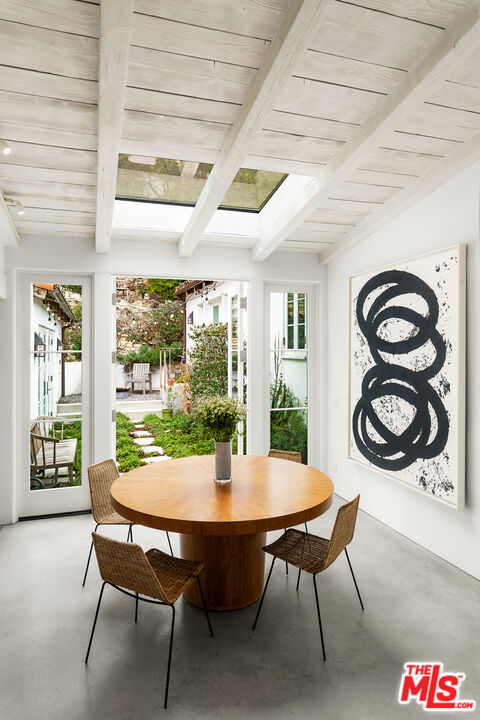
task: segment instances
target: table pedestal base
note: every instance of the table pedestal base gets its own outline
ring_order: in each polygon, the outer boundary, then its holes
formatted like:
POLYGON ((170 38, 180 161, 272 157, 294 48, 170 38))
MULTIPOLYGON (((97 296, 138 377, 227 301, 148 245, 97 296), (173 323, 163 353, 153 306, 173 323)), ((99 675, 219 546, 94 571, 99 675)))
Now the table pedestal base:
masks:
MULTIPOLYGON (((266 543, 266 532, 251 535, 217 536, 205 536, 185 534, 180 535, 181 558, 204 561, 205 567, 200 576, 208 609, 222 611, 239 609, 252 604, 260 597, 263 588, 264 578, 265 554, 261 549, 266 543)), ((197 583, 192 583, 184 593, 187 600, 198 607, 203 607, 197 583)))

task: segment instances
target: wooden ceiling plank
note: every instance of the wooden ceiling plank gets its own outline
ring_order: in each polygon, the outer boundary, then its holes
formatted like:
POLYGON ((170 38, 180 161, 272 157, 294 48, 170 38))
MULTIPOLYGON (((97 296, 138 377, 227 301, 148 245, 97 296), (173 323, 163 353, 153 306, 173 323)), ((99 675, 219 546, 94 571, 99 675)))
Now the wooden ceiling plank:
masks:
POLYGON ((25 125, 14 122, 10 123, 0 121, 0 137, 8 142, 13 141, 43 145, 47 145, 84 150, 96 151, 97 145, 97 138, 96 134, 76 133, 71 131, 58 129, 54 130, 48 128, 31 125, 25 125))
POLYGON ((434 0, 404 0, 400 3, 392 3, 391 0, 349 0, 349 4, 356 5, 386 13, 390 15, 394 14, 417 22, 431 24, 438 26, 444 27, 453 21, 456 14, 460 12, 465 3, 465 0, 434 0))
POLYGON ((396 85, 402 78, 405 71, 394 68, 365 63, 353 58, 343 57, 312 50, 307 50, 301 57, 295 69, 295 77, 333 83, 344 86, 386 94, 392 92, 396 85))
POLYGON ((2 19, 31 26, 70 33, 78 35, 98 38, 99 28, 99 7, 88 3, 77 2, 73 0, 63 0, 59 2, 55 0, 2 0, 1 7, 2 19))
POLYGON ((250 148, 250 153, 285 159, 290 159, 307 162, 322 163, 328 162, 343 145, 345 143, 337 141, 317 138, 302 137, 304 136, 261 130, 255 138, 250 148))
POLYGON ((91 186, 73 185, 51 182, 19 181, 6 178, 2 183, 4 191, 8 196, 21 196, 42 197, 82 199, 95 200, 95 188, 91 186))
POLYGON ((245 149, 249 147, 261 127, 264 118, 272 109, 278 94, 290 76, 298 59, 317 30, 327 4, 327 0, 296 0, 290 3, 279 30, 271 44, 259 71, 255 77, 250 88, 248 99, 242 107, 241 112, 225 141, 218 159, 205 185, 179 242, 179 255, 185 257, 191 255, 242 163, 245 154, 245 149))
POLYGON ((96 106, 87 104, 28 95, 4 91, 0 91, 0 120, 10 123, 19 123, 26 125, 38 126, 55 130, 59 129, 87 133, 96 134, 97 112, 96 106))
POLYGON ((96 171, 96 153, 91 151, 73 149, 12 141, 8 144, 12 147, 12 153, 6 156, 2 156, 2 164, 9 165, 19 165, 50 169, 73 171, 91 173, 96 171))
POLYGON ((187 3, 176 0, 163 0, 160 5, 157 0, 136 0, 135 7, 136 12, 148 15, 165 17, 178 22, 201 26, 212 29, 228 32, 234 27, 241 29, 242 35, 272 40, 281 22, 288 4, 288 0, 270 0, 267 4, 256 0, 244 0, 240 3, 236 0, 211 0, 207 3, 203 0, 191 0, 187 3))
POLYGON ((99 90, 98 125, 97 207, 95 246, 97 252, 109 252, 110 245, 116 187, 117 171, 121 137, 128 64, 128 56, 133 16, 133 0, 102 0, 100 8, 99 90))
POLYGON ((75 210, 57 210, 47 209, 25 206, 26 211, 25 220, 29 222, 54 223, 61 224, 86 225, 94 227, 95 223, 95 212, 83 212, 75 210))
MULTIPOLYGON (((257 71, 256 69, 242 65, 237 65, 212 59, 173 53, 161 49, 157 50, 131 45, 129 56, 129 86, 141 87, 145 85, 130 82, 130 79, 136 80, 142 71, 141 77, 145 83, 146 88, 157 90, 163 88, 157 84, 162 82, 161 75, 174 71, 181 87, 181 82, 188 82, 188 77, 193 77, 196 83, 200 77, 204 80, 218 80, 233 83, 231 84, 249 86, 257 71)), ((200 92, 201 88, 196 88, 200 92)))
POLYGON ((291 133, 315 138, 320 138, 344 142, 352 139, 358 128, 358 124, 350 123, 302 114, 276 111, 274 110, 266 116, 263 126, 263 130, 291 133))
POLYGON ((96 186, 96 173, 91 173, 71 171, 11 164, 7 165, 0 164, 0 182, 6 178, 13 180, 20 180, 54 182, 58 182, 66 184, 75 184, 96 186))
POLYGON ((379 209, 364 219, 344 240, 321 257, 322 262, 329 262, 339 255, 370 235, 423 198, 445 183, 467 167, 480 159, 480 133, 478 135, 462 145, 459 151, 441 160, 439 164, 426 173, 410 186, 398 194, 379 209))
MULTIPOLYGON (((261 262, 282 243, 315 209, 326 198, 334 196, 336 190, 357 168, 361 168, 394 172, 400 169, 385 162, 372 165, 371 158, 384 141, 401 123, 401 119, 411 113, 413 108, 421 104, 425 95, 442 82, 447 72, 462 61, 478 45, 480 33, 480 17, 478 0, 472 0, 427 52, 425 56, 417 56, 416 64, 400 83, 392 94, 386 97, 378 110, 373 113, 361 127, 355 140, 345 145, 329 164, 281 214, 272 221, 266 233, 253 249, 252 258, 261 262)), ((400 172, 415 173, 410 163, 408 169, 400 172)), ((412 155, 413 158, 428 157, 412 155)))
POLYGON ((125 99, 125 109, 134 111, 147 112, 154 114, 168 115, 207 121, 223 123, 231 125, 237 118, 241 105, 227 102, 203 99, 181 94, 168 93, 132 88, 127 88, 125 99))
POLYGON ((438 28, 353 5, 349 3, 333 2, 330 6, 326 19, 310 46, 310 49, 351 58, 378 65, 404 70, 410 70, 420 54, 424 54, 431 45, 439 38, 443 31, 438 28))
POLYGON ((98 39, 74 35, 0 20, 0 65, 11 66, 13 57, 17 67, 60 75, 91 80, 97 80, 98 72, 98 39))
POLYGON ((29 96, 36 96, 96 105, 98 101, 98 85, 96 81, 67 77, 34 71, 23 68, 2 66, 0 74, 0 89, 29 96))
POLYGON ((235 33, 219 31, 197 26, 180 23, 163 18, 142 15, 135 13, 132 30, 132 45, 175 53, 182 55, 189 55, 212 60, 256 68, 260 66, 269 44, 268 41, 253 37, 247 37, 235 33))

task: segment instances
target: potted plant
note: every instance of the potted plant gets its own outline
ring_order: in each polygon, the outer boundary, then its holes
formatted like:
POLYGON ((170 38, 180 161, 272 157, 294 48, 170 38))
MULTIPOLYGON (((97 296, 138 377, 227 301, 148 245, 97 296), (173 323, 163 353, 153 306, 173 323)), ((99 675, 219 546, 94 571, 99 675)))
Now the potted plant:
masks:
POLYGON ((162 409, 162 418, 167 419, 172 418, 175 401, 175 396, 172 390, 168 389, 167 394, 166 403, 167 407, 162 409))
POLYGON ((239 422, 246 414, 246 408, 238 399, 222 396, 212 396, 200 400, 195 409, 196 418, 206 434, 215 440, 215 482, 225 483, 231 481, 231 441, 239 422))

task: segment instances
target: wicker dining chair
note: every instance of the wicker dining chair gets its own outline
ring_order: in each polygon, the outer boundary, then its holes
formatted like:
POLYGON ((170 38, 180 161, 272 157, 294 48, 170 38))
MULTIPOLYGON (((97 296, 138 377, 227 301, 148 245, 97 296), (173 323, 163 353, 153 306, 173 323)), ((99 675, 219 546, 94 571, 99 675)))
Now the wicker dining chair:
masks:
POLYGON ((330 566, 344 550, 345 552, 360 604, 363 612, 364 607, 348 553, 347 546, 353 539, 360 497, 358 494, 355 499, 339 508, 330 540, 294 529, 289 529, 277 540, 262 548, 265 552, 273 556, 273 558, 252 629, 255 630, 275 562, 277 558, 298 567, 297 592, 299 585, 300 576, 302 569, 312 574, 324 661, 326 657, 324 640, 316 581, 316 575, 330 566))
MULTIPOLYGON (((268 456, 274 458, 283 459, 294 462, 301 463, 302 461, 301 453, 296 451, 290 451, 275 449, 270 449, 268 456)), ((306 533, 308 531, 308 527, 306 521, 304 524, 306 533)), ((288 563, 286 563, 285 567, 287 576, 288 574, 288 563)))
MULTIPOLYGON (((111 500, 110 489, 113 482, 120 476, 114 460, 109 459, 89 467, 88 474, 93 518, 96 522, 95 533, 100 525, 128 525, 127 543, 130 539, 133 543, 133 523, 119 515, 113 508, 111 500)), ((85 586, 87 576, 93 548, 93 541, 90 548, 82 585, 85 586)), ((173 555, 173 552, 168 532, 166 533, 171 554, 173 555)))
POLYGON ((139 601, 172 607, 172 615, 164 701, 164 708, 167 707, 175 618, 175 603, 190 583, 197 580, 211 637, 214 637, 199 575, 204 565, 202 561, 190 561, 171 556, 157 549, 151 549, 146 552, 137 544, 119 541, 93 532, 92 538, 103 583, 101 588, 89 641, 85 662, 87 664, 105 585, 108 584, 135 600, 135 623, 138 618, 138 605, 139 601))

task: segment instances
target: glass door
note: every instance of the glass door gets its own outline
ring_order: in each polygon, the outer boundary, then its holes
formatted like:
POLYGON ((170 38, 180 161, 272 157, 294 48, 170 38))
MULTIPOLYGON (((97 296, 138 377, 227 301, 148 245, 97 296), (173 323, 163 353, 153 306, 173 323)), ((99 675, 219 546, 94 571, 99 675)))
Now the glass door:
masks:
POLYGON ((302 288, 279 288, 269 287, 267 291, 267 307, 269 326, 268 336, 269 340, 268 354, 269 370, 269 424, 268 431, 270 448, 300 452, 304 464, 313 463, 313 449, 311 445, 313 420, 311 409, 312 386, 313 382, 310 335, 313 291, 302 288))
MULTIPOLYGON (((247 395, 247 365, 246 361, 247 353, 247 283, 239 282, 236 287, 232 283, 232 290, 229 299, 228 336, 228 395, 237 398, 244 403, 247 395)), ((239 433, 233 446, 233 450, 240 454, 246 454, 246 420, 239 423, 239 433)))
POLYGON ((19 473, 19 517, 25 517, 62 513, 88 509, 90 503, 86 471, 90 455, 89 389, 90 385, 89 321, 90 317, 90 280, 83 278, 22 276, 21 289, 24 324, 21 329, 20 358, 19 369, 26 382, 19 381, 21 415, 19 473))

